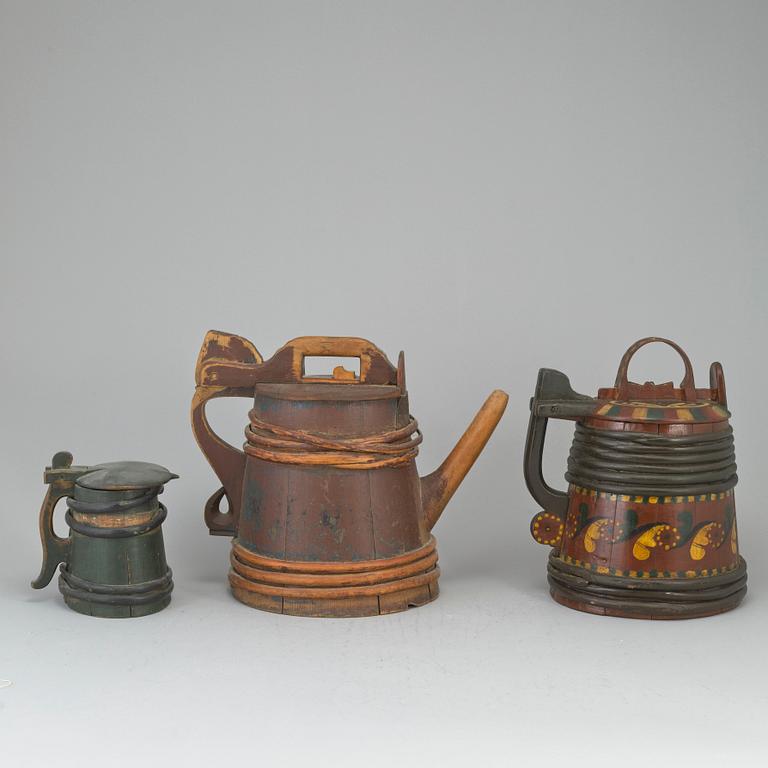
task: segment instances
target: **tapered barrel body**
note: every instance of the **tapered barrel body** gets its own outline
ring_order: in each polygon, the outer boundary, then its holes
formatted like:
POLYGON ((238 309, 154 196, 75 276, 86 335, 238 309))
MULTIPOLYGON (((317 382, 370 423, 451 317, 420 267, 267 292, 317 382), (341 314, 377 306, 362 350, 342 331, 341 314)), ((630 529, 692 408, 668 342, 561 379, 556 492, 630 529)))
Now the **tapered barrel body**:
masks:
POLYGON ((88 467, 72 467, 70 453, 56 454, 45 475, 50 487, 41 511, 40 527, 44 553, 43 569, 33 586, 39 589, 49 583, 57 565, 60 566, 59 587, 68 606, 79 613, 106 618, 125 618, 142 616, 157 612, 169 604, 173 587, 172 575, 166 561, 162 530, 167 508, 157 500, 165 482, 177 476, 160 466, 141 462, 119 462, 88 467), (65 518, 71 534, 65 539, 57 536, 52 527, 53 510, 58 500, 64 498, 68 509, 65 518))
POLYGON ((212 495, 206 506, 206 521, 211 533, 234 536, 229 579, 234 597, 253 607, 286 614, 333 617, 382 615, 430 602, 439 594, 436 544, 430 530, 490 436, 506 405, 506 394, 494 392, 445 463, 422 481, 415 462, 422 436, 409 409, 402 352, 396 367, 370 341, 354 338, 304 337, 289 342, 266 361, 246 339, 211 331, 203 344, 196 373, 197 388, 192 405, 192 426, 199 444, 222 482, 222 489, 212 495), (225 396, 248 397, 252 402, 242 451, 225 443, 212 430, 203 411, 208 399, 225 396), (305 369, 306 356, 338 356, 358 358, 359 375, 338 365, 327 376, 308 376, 305 369), (219 505, 225 494, 230 506, 225 513, 219 505))
POLYGON ((552 547, 547 570, 552 596, 563 605, 594 613, 641 618, 690 618, 723 612, 737 606, 746 592, 746 565, 739 554, 734 491, 737 480, 733 434, 729 419, 722 368, 718 363, 712 365, 710 388, 694 389, 690 361, 676 345, 686 364, 686 376, 680 386, 630 383, 625 376, 629 358, 641 345, 661 339, 645 339, 631 346, 621 363, 615 387, 601 389, 595 399, 571 392, 564 375, 543 369, 534 398, 526 454, 526 475, 531 491, 544 508, 531 522, 534 539, 552 547), (575 432, 566 470, 567 492, 559 492, 547 487, 541 476, 540 462, 546 421, 550 417, 574 419, 575 432))
MULTIPOLYGON (((413 460, 396 465, 352 470, 342 465, 285 463, 247 454, 242 503, 238 532, 238 542, 248 549, 270 557, 310 561, 363 561, 395 556, 424 545, 430 536, 422 521, 419 477, 413 460)), ((406 399, 395 386, 364 386, 353 389, 327 384, 308 385, 257 385, 253 414, 259 422, 294 431, 307 431, 341 439, 370 437, 408 427, 410 420, 406 399)))

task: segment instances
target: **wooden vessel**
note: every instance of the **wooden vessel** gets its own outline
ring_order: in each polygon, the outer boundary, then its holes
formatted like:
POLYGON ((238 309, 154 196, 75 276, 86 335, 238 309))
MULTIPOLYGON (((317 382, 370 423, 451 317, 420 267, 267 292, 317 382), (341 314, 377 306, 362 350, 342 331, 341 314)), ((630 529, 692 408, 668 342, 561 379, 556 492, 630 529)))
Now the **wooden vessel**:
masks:
POLYGON ((524 465, 527 488, 544 509, 532 519, 531 530, 537 542, 551 546, 548 568, 550 591, 555 600, 571 608, 598 614, 653 619, 691 618, 720 613, 736 607, 746 594, 746 564, 739 555, 734 496, 737 479, 733 440, 722 365, 712 363, 709 388, 696 389, 691 362, 681 347, 668 340, 654 337, 640 340, 629 348, 621 360, 614 387, 600 389, 596 399, 574 393, 565 374, 551 369, 540 370, 531 410, 524 465), (686 371, 680 386, 650 382, 640 385, 628 381, 627 370, 632 354, 651 341, 669 344, 682 356, 686 371), (551 489, 542 478, 542 452, 548 418, 573 419, 577 424, 566 475, 568 493, 551 489))
POLYGON ((431 532, 441 512, 483 448, 504 411, 508 396, 494 391, 444 464, 421 480, 414 463, 422 437, 409 409, 403 354, 395 367, 373 343, 357 338, 303 337, 290 341, 265 362, 251 342, 234 335, 211 331, 206 335, 197 364, 191 422, 197 441, 223 485, 206 503, 205 520, 212 534, 234 536, 229 579, 234 596, 248 605, 273 612, 311 616, 364 616, 390 613, 426 603, 438 595, 437 551, 431 532), (211 398, 241 396, 253 399, 243 451, 229 445, 212 431, 205 414, 205 405, 211 398), (359 361, 359 375, 338 365, 329 376, 307 376, 306 357, 352 357, 359 361), (226 512, 219 507, 225 495, 229 506, 226 512))
POLYGON ((157 612, 169 604, 173 587, 171 570, 167 566, 161 525, 167 514, 165 506, 157 500, 166 482, 177 477, 162 466, 140 462, 119 462, 88 466, 72 466, 72 454, 61 451, 55 455, 45 474, 45 481, 49 486, 40 514, 40 534, 43 547, 43 565, 39 576, 31 585, 37 589, 46 587, 60 564, 59 587, 67 604, 75 611, 89 615, 110 618, 138 617, 157 612), (71 533, 67 538, 58 537, 53 530, 53 513, 56 505, 64 497, 68 507, 66 518, 71 533))

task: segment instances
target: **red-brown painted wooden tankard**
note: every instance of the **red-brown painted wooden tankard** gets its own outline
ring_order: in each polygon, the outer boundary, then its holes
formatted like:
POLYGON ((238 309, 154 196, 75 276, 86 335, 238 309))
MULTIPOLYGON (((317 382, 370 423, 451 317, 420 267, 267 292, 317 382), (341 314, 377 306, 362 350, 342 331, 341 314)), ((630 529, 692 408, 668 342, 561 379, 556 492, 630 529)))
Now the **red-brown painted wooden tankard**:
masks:
POLYGON ((438 595, 437 553, 431 531, 441 512, 489 439, 505 408, 508 396, 499 390, 492 393, 447 459, 435 472, 420 479, 414 462, 422 436, 409 410, 402 352, 396 368, 372 342, 357 338, 303 337, 290 341, 265 362, 252 343, 238 336, 212 331, 205 338, 196 367, 196 390, 192 405, 192 423, 197 442, 224 486, 207 501, 204 517, 211 533, 234 536, 229 580, 234 596, 248 605, 273 612, 311 616, 364 616, 390 613, 429 602, 438 595), (205 414, 205 404, 210 398, 240 396, 254 399, 242 451, 227 444, 212 431, 205 414), (360 373, 337 366, 329 376, 309 376, 304 363, 306 357, 356 357, 360 373), (219 505, 226 494, 229 510, 223 513, 219 505))
POLYGON ((532 403, 523 468, 529 491, 544 509, 532 519, 531 530, 536 541, 552 546, 547 569, 551 595, 562 605, 593 613, 627 617, 665 619, 700 617, 724 612, 737 606, 746 594, 746 563, 739 555, 733 491, 737 479, 732 429, 729 423, 723 368, 717 361, 710 366, 710 387, 697 390, 690 360, 682 349, 672 341, 656 337, 639 340, 629 348, 621 360, 614 388, 601 388, 596 398, 576 394, 565 375, 553 369, 541 369, 532 403), (639 348, 653 341, 671 345, 682 357, 686 371, 680 385, 628 382, 629 360, 639 348), (542 452, 548 418, 573 419, 576 425, 565 478, 569 483, 567 494, 548 487, 542 476, 542 452))

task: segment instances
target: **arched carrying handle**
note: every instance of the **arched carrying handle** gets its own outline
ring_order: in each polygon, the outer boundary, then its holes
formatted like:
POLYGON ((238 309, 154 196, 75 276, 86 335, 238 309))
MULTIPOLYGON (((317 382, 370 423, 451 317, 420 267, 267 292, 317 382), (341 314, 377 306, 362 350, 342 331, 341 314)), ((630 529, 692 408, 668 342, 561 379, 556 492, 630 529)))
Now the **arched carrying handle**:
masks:
POLYGON ((653 385, 641 385, 628 381, 628 370, 630 361, 634 354, 642 347, 648 344, 656 342, 667 344, 677 351, 684 363, 684 376, 680 384, 680 389, 686 402, 693 402, 697 400, 695 387, 693 370, 690 360, 684 350, 677 344, 671 340, 659 337, 647 337, 636 342, 630 346, 624 354, 620 362, 615 381, 616 399, 621 400, 629 400, 637 396, 639 389, 647 394, 653 385))
POLYGON ((196 366, 196 382, 197 386, 232 387, 240 389, 253 388, 260 383, 330 383, 339 384, 362 383, 385 385, 398 383, 398 371, 389 361, 381 350, 365 339, 350 337, 299 337, 288 342, 265 362, 251 343, 241 337, 211 330, 206 337, 196 366), (339 370, 339 375, 326 377, 306 376, 304 367, 305 358, 313 356, 356 357, 360 360, 360 377, 350 377, 351 372, 339 370))
POLYGON ((283 348, 293 350, 292 364, 290 369, 298 382, 329 383, 365 383, 374 378, 373 383, 394 383, 393 375, 397 376, 396 371, 382 351, 365 339, 354 337, 334 337, 308 336, 294 339, 286 343, 283 348), (342 357, 357 358, 359 362, 359 376, 338 366, 330 376, 306 376, 305 367, 306 357, 342 357))
POLYGON ((41 589, 49 584, 59 564, 67 561, 71 545, 71 537, 63 538, 56 535, 53 526, 53 513, 59 500, 72 494, 76 478, 85 473, 89 468, 85 466, 72 466, 73 456, 68 452, 59 452, 54 455, 51 464, 45 471, 44 480, 49 486, 40 511, 39 520, 39 528, 43 554, 43 560, 40 574, 31 584, 34 589, 41 589))

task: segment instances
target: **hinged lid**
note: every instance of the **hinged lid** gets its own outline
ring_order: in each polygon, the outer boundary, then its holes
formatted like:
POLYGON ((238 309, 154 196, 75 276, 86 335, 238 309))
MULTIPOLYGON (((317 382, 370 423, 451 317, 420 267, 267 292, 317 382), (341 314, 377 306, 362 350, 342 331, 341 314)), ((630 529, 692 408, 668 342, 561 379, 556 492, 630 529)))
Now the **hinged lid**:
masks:
POLYGON ((82 487, 94 490, 115 491, 138 490, 159 487, 179 476, 159 465, 145 462, 129 461, 121 461, 100 464, 89 467, 87 471, 76 479, 76 484, 82 487))

